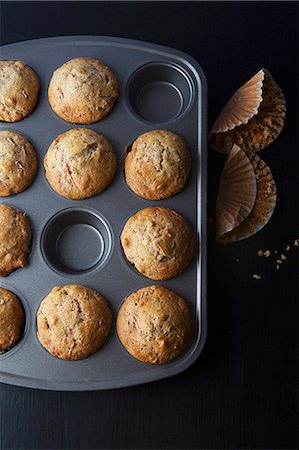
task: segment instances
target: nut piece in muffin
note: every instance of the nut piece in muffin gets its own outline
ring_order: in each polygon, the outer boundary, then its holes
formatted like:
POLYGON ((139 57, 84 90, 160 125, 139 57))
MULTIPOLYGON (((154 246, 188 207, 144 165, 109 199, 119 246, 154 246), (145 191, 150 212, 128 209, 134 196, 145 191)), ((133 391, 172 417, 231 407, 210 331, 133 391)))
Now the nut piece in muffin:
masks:
POLYGON ((26 257, 30 250, 30 243, 32 234, 28 218, 24 213, 8 205, 0 204, 0 276, 6 276, 17 268, 24 267, 26 264, 26 257))
POLYGON ((15 122, 27 117, 35 107, 37 101, 40 83, 36 73, 25 63, 21 61, 3 60, 0 63, 0 121, 9 122, 15 122))
POLYGON ((84 286, 78 285, 55 286, 50 293, 45 297, 41 303, 37 313, 37 331, 38 338, 42 346, 52 355, 59 358, 67 360, 77 360, 85 358, 96 352, 104 343, 110 331, 112 320, 112 313, 105 299, 97 292, 84 286))
POLYGON ((194 236, 188 223, 183 217, 171 209, 160 207, 149 207, 139 211, 128 219, 121 234, 121 243, 126 257, 135 267, 138 271, 147 277, 154 280, 165 280, 176 276, 188 266, 195 254, 196 249, 194 236))
POLYGON ((181 355, 191 341, 194 332, 192 315, 186 301, 174 292, 161 286, 152 285, 138 290, 127 297, 121 307, 117 319, 117 333, 122 344, 131 355, 143 362, 153 364, 161 364, 166 363, 176 358, 181 355))
POLYGON ((107 116, 112 109, 118 97, 118 83, 115 76, 109 67, 103 62, 97 59, 88 57, 78 57, 67 62, 60 67, 54 72, 49 85, 48 92, 48 99, 52 108, 57 115, 66 121, 71 123, 86 124, 97 122, 107 116))
POLYGON ((21 337, 24 319, 24 313, 23 308, 17 296, 10 291, 4 288, 0 288, 0 355, 6 352, 12 348, 17 344, 21 337))
POLYGON ((37 157, 34 149, 30 142, 21 135, 12 131, 0 131, 0 196, 7 196, 21 192, 27 188, 32 182, 35 177, 37 169, 37 157))
POLYGON ((169 131, 161 130, 154 130, 140 135, 128 149, 125 161, 124 169, 126 181, 129 188, 135 193, 141 197, 152 200, 159 200, 168 198, 180 192, 185 186, 188 180, 191 167, 191 156, 187 145, 181 137, 169 131))
POLYGON ((68 131, 58 136, 51 144, 44 158, 44 165, 47 179, 54 191, 64 197, 71 199, 83 199, 91 197, 99 193, 109 185, 115 175, 116 167, 116 158, 112 146, 105 136, 93 130, 85 128, 77 128, 68 131))

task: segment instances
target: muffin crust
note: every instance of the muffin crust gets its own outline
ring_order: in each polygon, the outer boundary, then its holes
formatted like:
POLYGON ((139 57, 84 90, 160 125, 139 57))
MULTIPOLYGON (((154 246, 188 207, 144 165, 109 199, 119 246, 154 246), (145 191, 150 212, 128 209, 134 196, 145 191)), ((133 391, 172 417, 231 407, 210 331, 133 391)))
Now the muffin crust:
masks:
POLYGON ((183 217, 171 209, 159 207, 149 207, 139 211, 128 219, 121 234, 121 243, 126 257, 135 267, 138 271, 147 277, 154 280, 165 280, 176 276, 188 266, 195 254, 195 239, 188 223, 183 217))
POLYGON ((145 363, 156 364, 162 364, 170 361, 181 355, 190 342, 193 334, 193 320, 187 302, 174 292, 161 286, 154 285, 140 289, 128 296, 125 300, 120 309, 117 319, 117 332, 120 340, 128 352, 134 357, 145 363))
POLYGON ((116 167, 116 158, 112 146, 108 140, 102 135, 93 130, 85 128, 76 128, 68 131, 58 136, 51 144, 44 158, 44 165, 46 173, 46 177, 53 190, 64 197, 71 199, 83 199, 91 197, 99 193, 109 185, 115 175, 116 167))
POLYGON ((181 191, 187 183, 191 167, 191 158, 189 150, 184 140, 179 136, 169 131, 161 130, 153 130, 138 137, 127 151, 124 168, 126 181, 130 189, 135 193, 141 197, 152 200, 159 200, 171 197, 181 191))
POLYGON ((53 74, 48 90, 48 99, 52 108, 57 115, 66 121, 71 123, 86 124, 97 122, 107 116, 112 109, 118 97, 118 84, 115 76, 109 67, 105 63, 95 58, 83 57, 79 57, 70 60, 57 69, 53 74))
POLYGON ((8 205, 0 204, 0 276, 6 276, 17 268, 24 267, 26 264, 26 257, 30 250, 30 243, 32 234, 28 219, 24 213, 8 205))
POLYGON ((109 333, 112 321, 112 313, 105 299, 97 292, 84 286, 78 285, 55 286, 50 293, 45 297, 41 303, 37 313, 37 318, 38 338, 43 347, 52 355, 59 358, 67 360, 77 360, 85 358, 96 352, 104 343, 109 333))
POLYGON ((0 121, 9 122, 15 122, 27 117, 35 107, 37 101, 40 83, 36 73, 24 61, 2 60, 0 63, 0 121))
POLYGON ((37 169, 37 158, 35 150, 28 140, 21 135, 11 131, 0 131, 0 196, 7 196, 21 192, 27 188, 32 182, 35 177, 37 169))
POLYGON ((24 312, 20 302, 17 296, 10 291, 4 288, 0 288, 0 354, 5 352, 9 350, 16 345, 19 340, 21 336, 22 327, 24 318, 24 312))

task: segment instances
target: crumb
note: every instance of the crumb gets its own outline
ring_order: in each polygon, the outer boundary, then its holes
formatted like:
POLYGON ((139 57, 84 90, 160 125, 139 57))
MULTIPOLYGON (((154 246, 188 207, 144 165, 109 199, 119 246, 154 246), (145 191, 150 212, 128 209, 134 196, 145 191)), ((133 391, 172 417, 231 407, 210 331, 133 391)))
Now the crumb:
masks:
POLYGON ((281 254, 281 260, 284 260, 282 261, 286 260, 286 256, 283 254, 281 254))
POLYGON ((290 250, 290 246, 288 244, 286 247, 286 251, 289 251, 290 250))
POLYGON ((257 256, 263 256, 264 254, 263 250, 259 250, 257 254, 259 255, 257 256))
POLYGON ((282 260, 281 259, 277 259, 277 264, 282 264, 282 260))
POLYGON ((277 271, 278 269, 279 271, 280 267, 277 263, 276 268, 277 271))
POLYGON ((238 263, 239 263, 239 259, 234 260, 238 263))
POLYGON ((268 250, 266 250, 264 254, 266 257, 267 259, 270 255, 270 251, 268 250))
POLYGON ((274 250, 274 254, 277 254, 277 250, 274 250))
POLYGON ((257 280, 261 279, 261 276, 257 274, 253 274, 253 278, 257 279, 257 280))
POLYGON ((299 239, 296 239, 294 242, 294 246, 299 246, 299 239))

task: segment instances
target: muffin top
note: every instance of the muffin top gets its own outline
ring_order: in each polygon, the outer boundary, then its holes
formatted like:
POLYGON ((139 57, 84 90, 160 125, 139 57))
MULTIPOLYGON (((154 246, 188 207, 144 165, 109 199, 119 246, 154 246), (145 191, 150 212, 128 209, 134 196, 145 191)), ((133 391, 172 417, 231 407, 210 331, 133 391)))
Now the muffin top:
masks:
POLYGON ((159 200, 171 197, 181 191, 187 183, 191 167, 191 158, 189 150, 184 140, 179 136, 169 131, 161 130, 153 130, 139 136, 134 142, 131 147, 128 148, 124 166, 126 181, 130 189, 135 193, 141 197, 152 200, 159 200))
POLYGON ((123 229, 121 236, 121 243, 126 257, 135 267, 140 272, 147 277, 154 280, 165 280, 174 277, 185 269, 189 264, 195 254, 195 239, 187 221, 180 215, 171 209, 160 207, 149 207, 139 211, 128 219, 123 229))
POLYGON ((193 321, 192 316, 186 301, 174 292, 161 286, 154 285, 140 289, 128 296, 125 300, 120 309, 117 319, 117 332, 120 340, 128 352, 134 357, 145 363, 156 364, 162 364, 170 361, 177 357, 184 351, 191 340, 193 333, 193 321))
POLYGON ((28 219, 24 213, 8 205, 1 204, 0 207, 0 276, 5 276, 17 268, 24 267, 26 264, 26 257, 30 250, 29 244, 30 244, 32 234, 28 219))
POLYGON ((66 198, 73 199, 82 199, 91 197, 99 193, 109 185, 115 175, 116 167, 116 158, 112 146, 108 140, 102 135, 93 130, 85 128, 76 128, 68 131, 58 136, 51 144, 44 158, 44 165, 47 179, 54 191, 66 198))
POLYGON ((17 296, 10 291, 4 288, 0 288, 0 354, 7 351, 17 344, 21 336, 21 332, 24 318, 24 314, 23 309, 19 300, 17 296))
POLYGON ((77 360, 85 358, 97 351, 104 343, 109 333, 112 321, 112 314, 105 299, 97 292, 84 286, 78 285, 67 285, 56 287, 45 297, 41 303, 37 313, 37 318, 38 338, 43 347, 53 356, 67 360, 77 360))
POLYGON ((96 122, 106 117, 113 107, 115 102, 118 97, 118 84, 116 78, 110 68, 104 63, 98 59, 86 57, 78 57, 67 62, 60 67, 54 72, 49 85, 48 94, 49 103, 56 114, 67 122, 82 124, 88 124, 96 122))
POLYGON ((35 72, 25 63, 21 61, 3 60, 0 63, 0 121, 11 122, 15 122, 20 120, 29 115, 29 114, 34 108, 37 102, 39 87, 39 80, 35 72))
POLYGON ((0 131, 0 196, 8 196, 25 190, 32 182, 36 174, 37 168, 37 158, 35 150, 28 140, 19 134, 11 131, 0 131))

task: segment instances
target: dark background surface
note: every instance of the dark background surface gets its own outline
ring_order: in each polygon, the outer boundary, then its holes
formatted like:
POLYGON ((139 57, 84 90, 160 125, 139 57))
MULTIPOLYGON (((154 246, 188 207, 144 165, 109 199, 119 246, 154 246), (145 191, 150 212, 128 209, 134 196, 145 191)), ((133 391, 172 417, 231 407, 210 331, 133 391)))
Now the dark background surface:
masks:
MULTIPOLYGON (((296 316, 298 300, 298 247, 287 253, 284 247, 299 237, 297 220, 298 172, 298 144, 296 134, 298 101, 297 94, 298 67, 296 59, 298 3, 277 2, 221 3, 171 3, 31 2, 1 2, 1 44, 48 36, 79 34, 121 36, 149 41, 178 48, 192 55, 202 66, 207 76, 209 91, 209 126, 213 121, 226 100, 246 79, 263 66, 269 69, 283 90, 287 101, 288 113, 286 125, 280 137, 259 155, 270 165, 277 184, 279 200, 273 217, 268 226, 251 239, 224 247, 214 241, 214 223, 209 225, 208 281, 208 339, 202 355, 190 369, 178 376, 155 383, 122 390, 76 393, 37 391, 0 384, 0 449, 40 448, 59 449, 79 448, 182 449, 193 448, 240 449, 244 448, 287 449, 299 448, 296 436, 296 399, 297 377, 296 316), (256 255, 259 249, 276 249, 289 257, 277 272, 275 257, 261 258, 256 255), (262 280, 254 280, 253 273, 262 274, 262 280)), ((213 218, 219 178, 226 157, 210 150, 209 157, 209 216, 213 218)))

